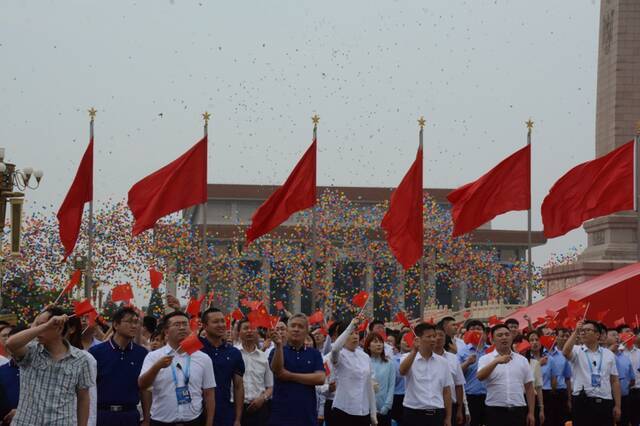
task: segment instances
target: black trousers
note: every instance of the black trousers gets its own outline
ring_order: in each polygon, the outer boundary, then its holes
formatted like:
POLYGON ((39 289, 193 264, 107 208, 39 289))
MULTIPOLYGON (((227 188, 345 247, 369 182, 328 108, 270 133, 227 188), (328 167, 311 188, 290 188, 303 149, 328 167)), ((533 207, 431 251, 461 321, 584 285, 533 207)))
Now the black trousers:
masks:
POLYGON ((486 412, 487 426, 526 426, 527 411, 528 411, 527 407, 496 407, 486 406, 486 412))
MULTIPOLYGON (((454 403, 452 401, 451 425, 453 426, 457 426, 458 425, 456 421, 457 416, 457 412, 459 405, 458 403, 454 403)), ((463 409, 463 423, 464 421, 464 407, 463 409)))
POLYGON ((398 426, 403 426, 403 415, 404 409, 403 405, 404 395, 402 394, 394 395, 392 408, 390 412, 391 418, 397 422, 398 426))
POLYGON ((126 411, 115 412, 98 409, 96 413, 96 426, 138 426, 140 423, 140 416, 137 409, 126 411))
POLYGON ((371 422, 370 414, 365 415, 361 416, 355 415, 351 415, 337 408, 333 408, 332 411, 333 418, 331 423, 335 426, 370 426, 371 422))
POLYGON ((241 422, 241 426, 266 426, 269 416, 269 410, 267 404, 265 403, 257 410, 250 412, 247 409, 249 405, 244 403, 244 407, 241 422))
POLYGON ((640 389, 632 389, 629 394, 630 416, 631 425, 635 426, 640 425, 640 389))
POLYGON ((334 425, 332 408, 333 400, 326 399, 325 401, 324 408, 324 422, 325 426, 332 426, 334 425))
POLYGON ((445 416, 445 409, 421 410, 412 409, 404 406, 403 422, 403 426, 441 426, 444 424, 445 416))
POLYGON ((169 423, 162 422, 151 419, 150 422, 150 426, 201 426, 205 424, 205 418, 204 413, 197 418, 190 421, 183 422, 169 423))
POLYGON ((485 403, 486 395, 472 395, 466 394, 470 417, 470 421, 469 426, 479 426, 486 425, 485 403))
POLYGON ((555 391, 547 390, 543 390, 545 421, 544 426, 564 426, 568 415, 568 395, 566 389, 560 389, 555 391))
POLYGON ((630 415, 632 410, 631 401, 631 395, 621 396, 621 414, 620 421, 616 423, 616 425, 623 426, 628 426, 631 420, 631 416, 630 415))
POLYGON ((377 414, 378 426, 391 426, 391 417, 389 413, 385 415, 379 414, 377 414))
POLYGON ((592 398, 584 396, 577 396, 573 396, 572 414, 573 426, 596 426, 609 425, 613 423, 613 401, 599 398, 592 398))

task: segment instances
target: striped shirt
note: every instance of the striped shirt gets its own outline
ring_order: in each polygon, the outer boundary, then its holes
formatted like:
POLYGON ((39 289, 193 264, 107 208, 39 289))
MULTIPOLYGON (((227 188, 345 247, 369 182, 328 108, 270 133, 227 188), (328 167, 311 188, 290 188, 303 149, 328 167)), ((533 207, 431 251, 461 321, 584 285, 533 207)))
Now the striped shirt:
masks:
POLYGON ((77 390, 90 388, 95 382, 88 357, 84 352, 70 345, 64 341, 69 350, 63 358, 57 361, 53 360, 44 346, 38 343, 30 343, 27 347, 27 352, 18 362, 20 369, 20 396, 16 414, 11 425, 22 426, 44 425, 57 426, 77 425, 77 390))

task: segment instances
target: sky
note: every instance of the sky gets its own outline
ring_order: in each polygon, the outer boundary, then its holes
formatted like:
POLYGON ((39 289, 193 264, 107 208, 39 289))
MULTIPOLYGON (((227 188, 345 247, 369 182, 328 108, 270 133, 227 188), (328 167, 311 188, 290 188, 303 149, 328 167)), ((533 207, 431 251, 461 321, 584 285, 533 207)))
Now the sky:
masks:
MULTIPOLYGON (((526 143, 526 119, 533 118, 532 196, 534 230, 542 229, 539 207, 552 184, 572 166, 595 157, 595 106, 599 2, 580 0, 538 0, 531 2, 500 0, 361 0, 312 2, 304 0, 249 0, 236 2, 171 0, 122 1, 72 0, 4 0, 0 6, 0 146, 6 147, 6 161, 45 170, 41 188, 27 192, 26 212, 57 212, 88 142, 88 107, 98 109, 95 127, 95 203, 125 198, 130 185, 183 153, 202 136, 202 111, 211 112, 208 177, 210 183, 281 184, 311 140, 311 115, 319 114, 318 184, 346 186, 396 186, 416 155, 419 115, 426 117, 424 186, 454 188, 475 179, 526 143)), ((577 230, 533 250, 536 263, 543 264, 553 255, 587 243, 583 230, 577 230)), ((509 213, 494 220, 494 229, 526 229, 526 213, 509 213)))

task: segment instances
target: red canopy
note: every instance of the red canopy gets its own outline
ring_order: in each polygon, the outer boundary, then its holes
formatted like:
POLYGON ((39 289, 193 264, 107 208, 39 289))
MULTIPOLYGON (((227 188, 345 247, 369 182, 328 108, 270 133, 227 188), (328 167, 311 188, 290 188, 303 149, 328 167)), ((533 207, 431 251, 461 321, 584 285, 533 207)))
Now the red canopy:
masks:
POLYGON ((636 263, 599 276, 580 284, 557 293, 529 306, 518 309, 506 318, 514 318, 518 320, 522 328, 527 325, 523 317, 527 313, 533 323, 539 317, 545 317, 548 310, 559 313, 555 319, 561 322, 566 316, 566 309, 569 299, 587 302, 589 305, 587 315, 587 319, 595 319, 598 312, 609 310, 604 320, 605 325, 612 326, 616 319, 624 317, 628 324, 635 323, 636 314, 640 318, 640 263, 636 263))

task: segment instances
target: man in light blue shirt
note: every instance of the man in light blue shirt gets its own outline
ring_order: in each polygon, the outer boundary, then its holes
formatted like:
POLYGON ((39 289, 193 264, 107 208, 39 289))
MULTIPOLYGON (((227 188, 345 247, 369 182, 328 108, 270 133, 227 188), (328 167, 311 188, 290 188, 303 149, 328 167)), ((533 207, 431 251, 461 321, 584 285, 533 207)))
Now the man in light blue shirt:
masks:
POLYGON ((482 333, 482 337, 480 342, 477 346, 473 344, 468 344, 462 348, 458 348, 457 356, 464 374, 466 382, 465 389, 470 416, 470 426, 479 426, 485 424, 485 409, 486 387, 484 383, 477 379, 476 375, 478 367, 478 361, 480 357, 486 354, 486 335, 484 325, 478 320, 469 320, 467 323, 467 331, 477 331, 482 333))
POLYGON ((571 377, 572 373, 570 364, 562 354, 561 350, 570 335, 570 331, 564 328, 556 329, 557 336, 555 343, 551 350, 544 352, 548 362, 541 366, 543 381, 543 392, 545 404, 545 425, 554 426, 563 426, 569 417, 569 411, 568 400, 571 389, 571 377))
POLYGON ((630 359, 626 353, 620 349, 620 339, 617 331, 613 329, 607 332, 606 346, 615 354, 615 359, 621 391, 621 416, 619 424, 626 425, 630 423, 630 415, 632 410, 631 401, 629 396, 630 390, 635 384, 635 374, 630 359))

